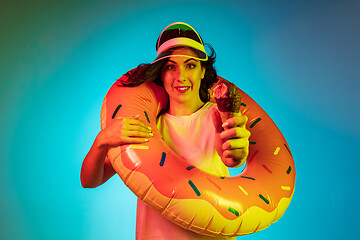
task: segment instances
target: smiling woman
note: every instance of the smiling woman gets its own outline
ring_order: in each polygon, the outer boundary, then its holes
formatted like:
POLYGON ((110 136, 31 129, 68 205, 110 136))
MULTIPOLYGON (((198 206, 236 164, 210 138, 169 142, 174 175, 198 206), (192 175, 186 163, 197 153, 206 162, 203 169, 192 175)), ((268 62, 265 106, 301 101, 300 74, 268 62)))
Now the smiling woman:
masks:
MULTIPOLYGON (((168 107, 157 116, 157 127, 163 139, 173 151, 181 156, 189 165, 197 168, 209 174, 221 177, 229 176, 228 167, 235 167, 244 163, 248 154, 250 132, 246 128, 247 118, 241 114, 235 115, 222 123, 216 104, 209 102, 210 98, 209 91, 212 85, 218 81, 216 72, 213 66, 215 59, 215 53, 210 46, 212 52, 209 57, 204 48, 203 42, 199 34, 188 24, 179 22, 168 25, 160 35, 157 41, 157 58, 150 64, 141 64, 135 69, 127 73, 125 78, 118 79, 118 86, 138 86, 145 82, 153 82, 164 88, 168 96, 169 102, 168 107)), ((139 120, 139 115, 131 117, 119 117, 103 128, 98 135, 92 147, 84 160, 81 173, 81 180, 84 187, 97 187, 106 181, 116 173, 107 157, 108 150, 113 147, 129 144, 151 142, 151 138, 154 134, 149 126, 139 120)), ((213 239, 213 237, 202 235, 183 228, 171 222, 139 199, 138 201, 136 235, 136 239, 213 239)), ((116 109, 113 118, 115 117, 121 106, 120 104, 116 109)), ((235 239, 227 237, 220 237, 220 239, 235 239)))
POLYGON ((205 75, 205 67, 201 67, 200 61, 193 58, 191 56, 197 57, 194 51, 188 48, 180 48, 173 52, 174 56, 169 59, 162 71, 161 77, 163 82, 164 87, 169 96, 169 101, 170 101, 168 113, 175 116, 188 115, 193 113, 202 107, 204 104, 200 98, 199 94, 201 82, 205 75), (186 55, 189 57, 182 56, 175 56, 177 55, 186 55))

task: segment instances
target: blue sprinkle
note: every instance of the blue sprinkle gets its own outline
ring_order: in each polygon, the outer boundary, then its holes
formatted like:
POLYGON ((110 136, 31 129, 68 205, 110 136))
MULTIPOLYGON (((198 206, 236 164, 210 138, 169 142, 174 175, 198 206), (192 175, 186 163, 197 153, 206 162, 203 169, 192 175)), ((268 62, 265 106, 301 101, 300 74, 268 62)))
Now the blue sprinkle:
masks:
POLYGON ((195 185, 190 179, 188 182, 193 189, 197 196, 200 196, 202 194, 200 192, 195 185))
POLYGON ((164 153, 163 151, 162 156, 160 163, 160 166, 163 166, 165 161, 166 155, 165 151, 164 153))
POLYGON ((114 119, 117 113, 122 106, 121 104, 119 105, 118 106, 115 110, 112 116, 112 119, 114 119))
POLYGON ((196 167, 194 166, 189 166, 185 169, 190 170, 194 168, 196 167))

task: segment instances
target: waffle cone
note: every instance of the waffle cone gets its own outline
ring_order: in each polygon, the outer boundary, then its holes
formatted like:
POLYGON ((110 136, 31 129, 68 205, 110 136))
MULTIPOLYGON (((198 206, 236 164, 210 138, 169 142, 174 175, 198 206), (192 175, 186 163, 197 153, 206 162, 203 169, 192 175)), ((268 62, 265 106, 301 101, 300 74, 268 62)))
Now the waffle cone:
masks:
POLYGON ((217 105, 220 112, 232 112, 236 113, 240 111, 241 100, 241 96, 239 94, 239 96, 232 98, 231 97, 216 99, 216 101, 217 105))

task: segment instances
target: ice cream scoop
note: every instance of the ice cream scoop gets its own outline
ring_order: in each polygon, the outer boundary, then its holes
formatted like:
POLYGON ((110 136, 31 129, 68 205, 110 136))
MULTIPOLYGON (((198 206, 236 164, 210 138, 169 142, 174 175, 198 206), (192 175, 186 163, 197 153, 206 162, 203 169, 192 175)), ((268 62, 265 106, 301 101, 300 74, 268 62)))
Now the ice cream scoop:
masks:
POLYGON ((230 82, 227 82, 220 80, 214 88, 213 90, 214 98, 215 98, 222 121, 223 122, 224 122, 229 118, 235 116, 236 114, 240 114, 241 96, 237 88, 234 84, 230 82))

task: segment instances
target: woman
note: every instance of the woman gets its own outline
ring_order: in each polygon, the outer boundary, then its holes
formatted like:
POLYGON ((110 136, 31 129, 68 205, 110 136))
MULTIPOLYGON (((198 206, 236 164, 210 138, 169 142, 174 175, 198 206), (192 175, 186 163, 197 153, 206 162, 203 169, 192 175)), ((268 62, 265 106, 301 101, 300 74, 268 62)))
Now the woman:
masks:
MULTIPOLYGON (((182 156, 194 166, 208 173, 219 176, 230 176, 227 167, 234 167, 243 164, 247 158, 250 132, 244 127, 248 119, 240 114, 229 119, 222 123, 216 105, 209 102, 208 89, 217 81, 216 72, 213 66, 215 59, 213 49, 211 56, 207 56, 202 39, 190 25, 183 23, 173 23, 164 29, 157 40, 157 57, 153 63, 139 66, 129 77, 128 86, 135 86, 147 81, 152 81, 164 87, 169 96, 169 108, 158 117, 157 126, 166 143, 177 153, 182 156)), ((153 134, 150 128, 138 120, 139 115, 132 118, 121 118, 111 124, 101 131, 96 138, 93 145, 84 160, 81 172, 81 180, 83 187, 95 187, 102 184, 115 174, 115 172, 106 156, 108 149, 124 144, 141 143, 147 141, 153 134)), ((215 239, 212 237, 204 236, 184 229, 169 221, 138 199, 136 239, 215 239)))

